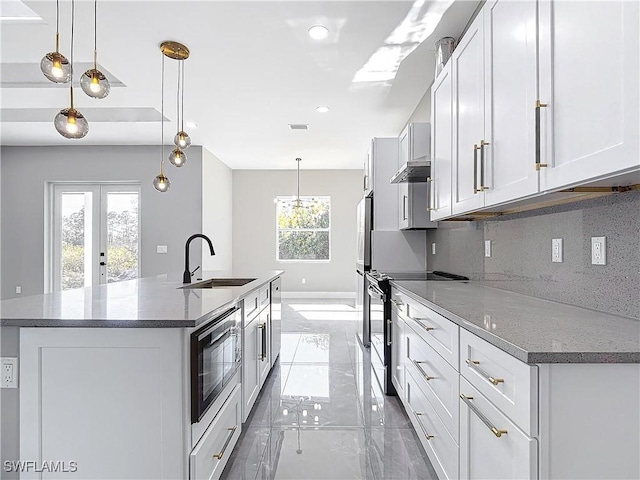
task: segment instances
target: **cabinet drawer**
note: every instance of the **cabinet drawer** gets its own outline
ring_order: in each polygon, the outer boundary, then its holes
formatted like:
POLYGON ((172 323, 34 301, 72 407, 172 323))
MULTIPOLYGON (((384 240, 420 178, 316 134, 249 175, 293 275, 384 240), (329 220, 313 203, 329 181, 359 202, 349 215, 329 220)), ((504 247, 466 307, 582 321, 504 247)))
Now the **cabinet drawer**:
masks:
POLYGON ((458 371, 459 351, 459 326, 425 306, 417 302, 405 295, 401 295, 401 300, 405 305, 405 322, 412 328, 437 352, 451 365, 458 371))
POLYGON ((190 455, 190 480, 201 479, 211 480, 219 478, 241 432, 241 388, 237 385, 207 430, 190 455))
POLYGON ((441 357, 411 328, 406 328, 406 370, 411 370, 415 380, 419 382, 423 391, 442 422, 456 442, 458 441, 459 417, 459 373, 441 357))
POLYGON ((537 436, 538 414, 537 390, 538 374, 537 367, 528 365, 522 362, 464 329, 461 329, 460 340, 460 370, 462 375, 497 407, 530 436, 537 436))
POLYGON ((270 284, 267 284, 259 289, 258 293, 260 306, 261 308, 269 304, 270 302, 270 284))
POLYGON ((440 479, 457 479, 459 475, 458 452, 458 446, 436 414, 420 386, 420 382, 413 376, 412 370, 406 369, 406 396, 409 416, 425 450, 440 479))
POLYGON ((254 290, 247 295, 243 300, 244 304, 244 327, 257 317, 261 309, 260 296, 260 290, 254 290))
POLYGON ((526 435, 465 379, 461 377, 460 390, 460 479, 537 479, 538 451, 537 440, 526 435))

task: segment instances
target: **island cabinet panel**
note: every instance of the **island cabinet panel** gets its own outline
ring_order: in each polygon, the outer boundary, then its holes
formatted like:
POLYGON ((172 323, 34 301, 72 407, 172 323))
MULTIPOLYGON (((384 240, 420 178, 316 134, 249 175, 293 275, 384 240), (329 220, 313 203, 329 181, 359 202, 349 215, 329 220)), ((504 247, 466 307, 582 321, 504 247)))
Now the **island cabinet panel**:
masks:
POLYGON ((242 333, 243 356, 242 365, 242 398, 243 407, 242 411, 243 423, 247 419, 260 391, 260 379, 258 367, 259 359, 259 345, 261 333, 259 317, 254 317, 252 321, 244 326, 242 333))
POLYGON ((257 340, 258 344, 257 348, 258 352, 258 367, 260 389, 265 382, 271 368, 270 353, 270 327, 271 313, 270 308, 264 308, 260 313, 258 320, 258 336, 257 340))
MULTIPOLYGON (((139 479, 164 479, 187 478, 187 423, 183 389, 185 329, 22 328, 20 334, 21 369, 20 422, 20 459, 41 462, 62 460, 77 462, 77 478, 90 479, 118 478, 139 479)), ((41 478, 39 473, 31 472, 21 473, 21 479, 41 478)), ((59 474, 51 474, 51 478, 58 478, 59 474)))

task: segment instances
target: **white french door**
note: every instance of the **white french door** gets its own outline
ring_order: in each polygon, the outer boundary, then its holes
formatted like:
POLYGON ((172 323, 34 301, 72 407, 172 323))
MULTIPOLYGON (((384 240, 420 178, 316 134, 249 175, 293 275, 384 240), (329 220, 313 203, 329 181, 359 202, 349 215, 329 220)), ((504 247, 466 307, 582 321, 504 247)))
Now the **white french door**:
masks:
POLYGON ((138 278, 140 269, 139 252, 140 237, 139 232, 140 184, 58 184, 51 184, 50 263, 48 267, 50 290, 57 291, 108 283, 138 278))

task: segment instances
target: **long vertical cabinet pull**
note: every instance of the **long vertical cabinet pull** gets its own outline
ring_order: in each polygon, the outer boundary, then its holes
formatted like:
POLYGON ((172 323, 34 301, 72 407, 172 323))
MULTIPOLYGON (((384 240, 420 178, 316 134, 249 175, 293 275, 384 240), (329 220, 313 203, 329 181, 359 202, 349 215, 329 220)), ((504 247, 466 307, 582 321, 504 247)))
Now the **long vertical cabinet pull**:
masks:
POLYGON ((541 163, 541 120, 540 116, 541 114, 540 109, 548 106, 548 104, 539 102, 541 101, 537 99, 535 109, 535 165, 536 171, 539 171, 540 169, 549 166, 545 163, 541 163))
POLYGON ((477 152, 479 148, 477 144, 474 144, 474 194, 478 193, 480 190, 478 189, 477 174, 478 170, 477 163, 477 152))
POLYGON ((429 189, 429 194, 427 200, 428 204, 427 205, 426 212, 435 211, 435 207, 434 184, 431 177, 428 177, 426 181, 429 189))
POLYGON ((393 342, 391 337, 392 333, 391 328, 392 330, 392 325, 393 321, 389 319, 387 321, 387 346, 391 346, 393 342))
POLYGON ((403 195, 403 221, 408 219, 407 215, 408 205, 408 197, 407 195, 403 195))
POLYGON ((261 329, 261 351, 259 357, 259 361, 264 361, 266 358, 266 324, 260 324, 256 327, 261 329))
POLYGON ((485 152, 484 147, 490 144, 487 142, 483 141, 485 140, 481 140, 480 145, 480 186, 479 191, 484 191, 490 188, 486 186, 485 177, 485 152))

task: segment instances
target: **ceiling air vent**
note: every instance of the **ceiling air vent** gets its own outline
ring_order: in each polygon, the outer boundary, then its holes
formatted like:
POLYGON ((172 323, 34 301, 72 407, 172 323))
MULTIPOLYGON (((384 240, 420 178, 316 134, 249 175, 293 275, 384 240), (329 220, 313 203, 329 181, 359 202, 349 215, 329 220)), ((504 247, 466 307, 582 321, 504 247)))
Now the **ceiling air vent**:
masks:
POLYGON ((289 128, 292 130, 308 130, 308 124, 289 124, 289 128))

